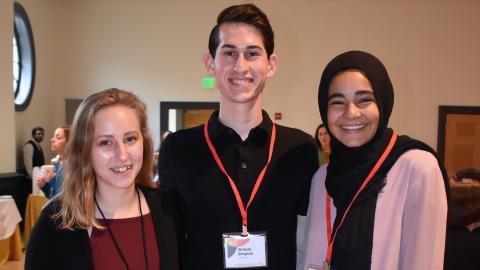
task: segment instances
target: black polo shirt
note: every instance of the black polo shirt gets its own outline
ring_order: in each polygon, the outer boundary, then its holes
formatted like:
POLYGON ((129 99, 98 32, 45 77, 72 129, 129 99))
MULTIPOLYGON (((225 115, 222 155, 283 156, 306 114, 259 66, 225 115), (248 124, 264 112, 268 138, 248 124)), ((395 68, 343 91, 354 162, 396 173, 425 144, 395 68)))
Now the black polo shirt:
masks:
MULTIPOLYGON (((242 222, 239 210, 231 187, 228 180, 218 167, 208 147, 203 134, 204 125, 179 131, 168 136, 161 146, 159 161, 160 188, 166 209, 174 218, 179 235, 181 264, 184 269, 208 270, 223 269, 222 232, 240 232, 242 222)), ((296 234, 297 214, 305 215, 307 211, 311 178, 318 167, 318 157, 313 137, 299 130, 276 125, 277 134, 272 159, 259 190, 248 210, 248 231, 267 231, 268 267, 263 269, 288 270, 295 269, 296 259, 296 234)), ((272 123, 267 113, 263 111, 263 122, 251 130, 246 140, 242 140, 236 132, 219 121, 217 110, 209 120, 209 136, 226 170, 237 186, 245 205, 249 198, 254 184, 267 161, 272 127, 272 123)))

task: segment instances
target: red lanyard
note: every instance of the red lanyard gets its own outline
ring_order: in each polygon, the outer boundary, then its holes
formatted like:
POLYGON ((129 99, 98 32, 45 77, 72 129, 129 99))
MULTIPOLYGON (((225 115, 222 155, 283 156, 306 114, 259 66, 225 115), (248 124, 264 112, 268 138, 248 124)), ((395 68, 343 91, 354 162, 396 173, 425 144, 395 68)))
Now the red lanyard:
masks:
POLYGON ((272 123, 272 129, 270 142, 268 159, 266 164, 260 173, 257 179, 253 189, 246 207, 244 207, 240 194, 234 182, 225 169, 210 139, 208 132, 208 120, 204 126, 204 135, 205 139, 216 162, 219 168, 224 174, 228 179, 235 196, 241 215, 242 219, 242 235, 248 235, 247 222, 247 211, 257 192, 264 177, 267 168, 271 160, 272 155, 275 142, 276 134, 276 129, 275 124, 272 123))
POLYGON ((331 234, 332 230, 331 223, 331 207, 330 203, 331 199, 327 191, 326 196, 326 221, 327 239, 327 243, 329 243, 331 239, 331 234))
POLYGON ((327 253, 325 261, 329 264, 331 259, 333 246, 336 236, 346 217, 351 207, 358 196, 361 193, 383 163, 395 144, 397 137, 397 133, 394 131, 390 140, 389 144, 383 153, 362 184, 359 189, 354 196, 346 209, 343 215, 337 228, 336 229, 332 239, 331 238, 330 217, 330 199, 328 193, 327 196, 326 214, 327 224, 327 230, 328 244, 327 253))

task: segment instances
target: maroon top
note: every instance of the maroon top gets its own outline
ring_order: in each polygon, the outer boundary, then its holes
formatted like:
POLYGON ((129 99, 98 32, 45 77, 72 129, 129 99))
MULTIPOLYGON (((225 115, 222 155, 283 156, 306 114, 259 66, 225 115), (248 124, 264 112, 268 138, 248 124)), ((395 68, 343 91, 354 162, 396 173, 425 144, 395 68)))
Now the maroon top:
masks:
MULTIPOLYGON (((145 260, 142 236, 141 221, 141 217, 132 217, 134 218, 116 219, 107 219, 104 224, 109 226, 120 247, 121 250, 125 257, 130 269, 145 269, 145 260)), ((126 269, 119 253, 116 248, 114 243, 107 230, 98 229, 93 227, 90 239, 94 268, 104 270, 111 269, 113 270, 126 269)), ((146 247, 149 265, 149 269, 156 270, 160 269, 158 248, 153 224, 151 214, 144 215, 146 247)))

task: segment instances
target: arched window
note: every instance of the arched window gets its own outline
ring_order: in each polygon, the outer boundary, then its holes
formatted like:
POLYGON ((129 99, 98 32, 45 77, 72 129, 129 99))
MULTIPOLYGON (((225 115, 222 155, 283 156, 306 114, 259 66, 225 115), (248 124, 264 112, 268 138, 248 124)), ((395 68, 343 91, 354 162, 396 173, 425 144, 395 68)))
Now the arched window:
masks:
POLYGON ((14 5, 14 26, 13 49, 13 89, 15 101, 15 111, 23 111, 28 107, 33 93, 35 74, 35 54, 33 38, 31 26, 26 11, 20 4, 15 2, 14 5))

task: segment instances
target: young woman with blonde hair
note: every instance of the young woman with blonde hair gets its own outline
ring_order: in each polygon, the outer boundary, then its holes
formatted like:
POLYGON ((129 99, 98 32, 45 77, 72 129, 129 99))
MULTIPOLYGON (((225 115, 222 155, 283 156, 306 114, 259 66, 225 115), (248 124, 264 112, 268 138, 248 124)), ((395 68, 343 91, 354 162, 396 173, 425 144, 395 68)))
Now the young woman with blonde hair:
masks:
POLYGON ((56 129, 52 138, 51 139, 51 150, 58 155, 50 161, 52 161, 52 165, 42 165, 41 171, 45 172, 33 178, 36 184, 44 193, 47 198, 52 198, 58 193, 63 182, 63 173, 62 168, 63 158, 65 150, 66 145, 68 141, 70 130, 70 125, 62 125, 56 129))
POLYGON ((150 188, 153 157, 152 141, 147 123, 146 106, 138 97, 129 92, 117 89, 109 89, 90 96, 83 101, 77 110, 65 154, 64 167, 64 185, 58 196, 53 199, 42 212, 32 232, 26 254, 25 269, 178 269, 176 236, 172 221, 161 211, 161 201, 156 191, 150 188))

